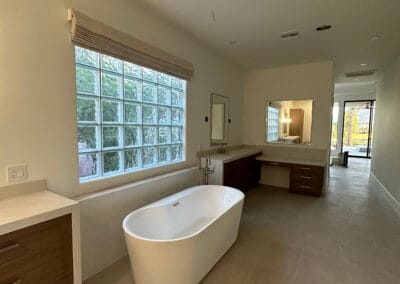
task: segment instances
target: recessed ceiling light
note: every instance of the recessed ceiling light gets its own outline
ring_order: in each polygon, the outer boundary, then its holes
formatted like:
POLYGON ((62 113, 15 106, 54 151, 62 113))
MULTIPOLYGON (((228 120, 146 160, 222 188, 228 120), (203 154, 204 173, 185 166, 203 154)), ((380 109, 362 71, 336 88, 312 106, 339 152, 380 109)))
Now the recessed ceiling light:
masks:
POLYGON ((323 31, 328 30, 332 28, 332 25, 323 25, 319 26, 315 29, 318 31, 323 31))
POLYGON ((366 63, 362 63, 361 62, 360 66, 364 67, 368 65, 366 63))
POLYGON ((380 37, 378 36, 373 36, 372 38, 371 36, 371 41, 376 41, 380 39, 380 37))

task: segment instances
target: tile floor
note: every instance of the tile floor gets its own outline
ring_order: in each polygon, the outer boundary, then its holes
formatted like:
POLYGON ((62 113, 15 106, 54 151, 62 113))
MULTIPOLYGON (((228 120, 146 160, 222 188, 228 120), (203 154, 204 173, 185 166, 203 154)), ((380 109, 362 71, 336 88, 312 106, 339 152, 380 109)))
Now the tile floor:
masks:
MULTIPOLYGON (((400 283, 400 218, 390 206, 381 192, 371 187, 368 180, 369 160, 361 159, 350 159, 348 168, 332 167, 329 189, 325 196, 320 198, 291 194, 284 190, 262 186, 253 189, 247 193, 238 240, 203 280, 201 284, 224 283, 316 283, 320 284, 339 283, 363 284, 374 283, 383 284, 400 283)), ((129 261, 126 257, 85 282, 85 284, 134 284, 130 271, 129 261)))

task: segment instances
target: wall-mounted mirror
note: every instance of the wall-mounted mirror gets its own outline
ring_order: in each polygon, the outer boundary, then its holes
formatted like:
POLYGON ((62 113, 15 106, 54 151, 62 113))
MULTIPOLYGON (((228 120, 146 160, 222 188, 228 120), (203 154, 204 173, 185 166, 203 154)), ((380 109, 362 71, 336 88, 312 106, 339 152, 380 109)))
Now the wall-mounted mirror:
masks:
POLYGON ((210 110, 211 118, 211 144, 224 144, 228 143, 228 130, 229 108, 229 98, 213 93, 211 96, 210 110))
POLYGON ((294 144, 311 145, 312 114, 313 102, 312 100, 288 100, 286 101, 272 101, 267 103, 266 108, 266 142, 269 143, 294 144))

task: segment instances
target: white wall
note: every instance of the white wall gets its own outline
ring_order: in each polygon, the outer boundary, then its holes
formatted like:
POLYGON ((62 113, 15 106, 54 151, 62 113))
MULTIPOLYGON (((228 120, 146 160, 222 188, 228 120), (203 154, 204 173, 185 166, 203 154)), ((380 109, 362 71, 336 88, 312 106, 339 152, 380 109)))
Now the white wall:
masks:
POLYGON ((209 115, 209 98, 211 91, 230 97, 231 119, 229 145, 242 144, 242 118, 243 70, 221 58, 189 36, 139 7, 133 1, 123 0, 105 1, 85 0, 43 0, 39 1, 21 0, 2 0, 0 6, 0 127, 1 131, 0 148, 0 185, 6 184, 5 168, 9 164, 28 163, 29 180, 46 179, 51 190, 67 196, 76 196, 149 176, 193 165, 197 162, 195 155, 196 151, 208 148, 210 144, 210 125, 204 122, 204 116, 209 115), (187 108, 187 162, 176 165, 87 184, 79 185, 78 172, 75 95, 74 51, 70 41, 70 26, 66 19, 68 7, 73 7, 94 18, 166 51, 190 61, 194 64, 195 75, 188 85, 187 108))
MULTIPOLYGON (((330 129, 331 111, 333 100, 333 62, 320 62, 314 63, 267 69, 262 69, 250 71, 247 75, 245 80, 243 130, 243 143, 249 145, 265 145, 265 106, 267 101, 289 100, 313 99, 313 110, 311 140, 311 146, 318 148, 328 149, 330 142, 330 129)), ((287 145, 276 147, 289 147, 287 145)))
POLYGON ((378 90, 376 99, 376 112, 374 128, 371 171, 376 177, 386 188, 399 203, 400 201, 399 173, 400 165, 400 146, 399 148, 400 135, 399 127, 400 115, 400 56, 393 64, 389 66, 383 71, 378 90))

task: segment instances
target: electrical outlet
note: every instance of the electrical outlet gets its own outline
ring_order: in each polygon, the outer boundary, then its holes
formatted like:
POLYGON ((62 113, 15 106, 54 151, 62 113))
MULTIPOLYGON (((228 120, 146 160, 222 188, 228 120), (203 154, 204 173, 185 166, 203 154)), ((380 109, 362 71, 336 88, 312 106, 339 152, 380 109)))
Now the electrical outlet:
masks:
POLYGON ((21 165, 17 165, 9 166, 7 168, 7 173, 8 181, 9 183, 13 182, 17 182, 24 181, 28 179, 27 166, 26 164, 19 164, 21 165))

